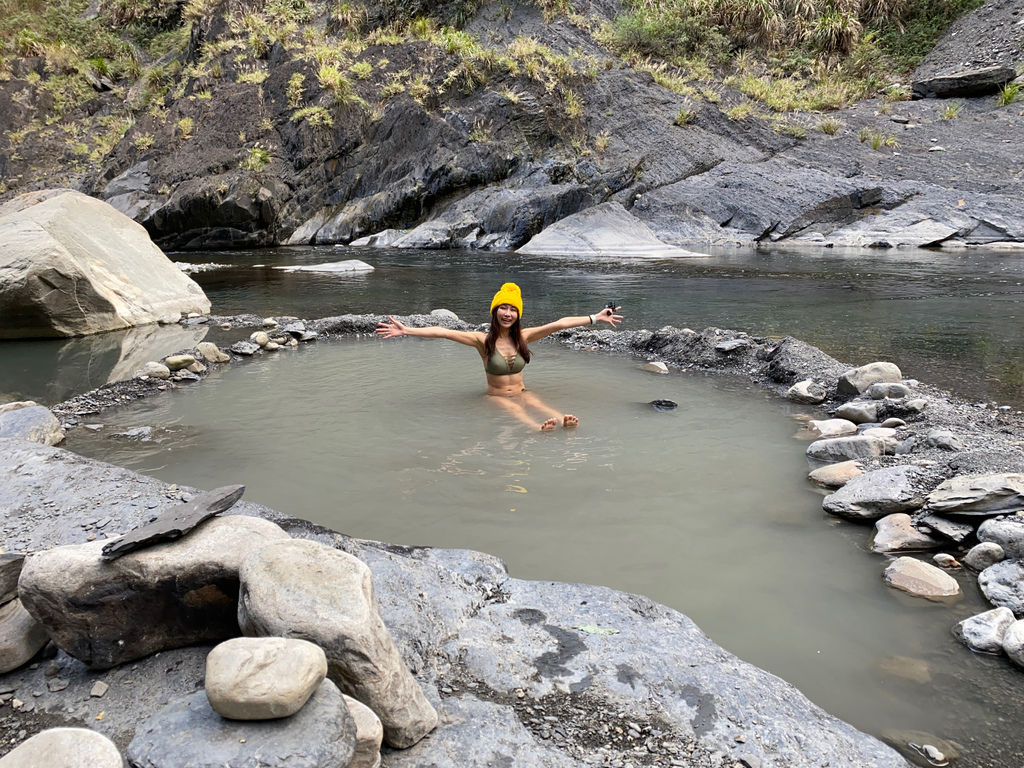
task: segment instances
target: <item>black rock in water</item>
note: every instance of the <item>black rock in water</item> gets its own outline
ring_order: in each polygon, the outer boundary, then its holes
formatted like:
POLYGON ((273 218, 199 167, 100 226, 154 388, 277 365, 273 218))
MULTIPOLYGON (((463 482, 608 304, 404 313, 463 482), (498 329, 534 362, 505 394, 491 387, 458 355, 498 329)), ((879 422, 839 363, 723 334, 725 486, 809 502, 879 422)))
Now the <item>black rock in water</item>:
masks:
POLYGON ((233 485, 219 488, 201 495, 186 504, 171 507, 168 512, 149 525, 131 531, 121 538, 111 542, 103 548, 102 555, 105 560, 112 560, 128 553, 160 542, 178 539, 210 517, 231 507, 240 499, 244 492, 245 485, 233 485))
POLYGON ((663 412, 667 412, 676 409, 678 405, 676 402, 666 399, 657 399, 650 402, 649 405, 655 410, 663 412))

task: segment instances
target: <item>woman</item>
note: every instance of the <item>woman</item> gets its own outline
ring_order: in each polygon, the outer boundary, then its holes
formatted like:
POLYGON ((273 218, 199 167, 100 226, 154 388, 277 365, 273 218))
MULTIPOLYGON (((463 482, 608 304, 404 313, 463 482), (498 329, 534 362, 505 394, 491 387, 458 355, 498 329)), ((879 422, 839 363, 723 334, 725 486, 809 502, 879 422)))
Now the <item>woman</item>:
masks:
POLYGON ((377 334, 385 339, 403 335, 447 339, 475 348, 481 356, 487 380, 486 394, 492 396, 514 416, 532 427, 536 426, 536 420, 529 415, 527 409, 532 408, 548 416, 539 426, 542 431, 554 430, 560 422, 564 428, 576 427, 578 423, 577 417, 571 414, 563 414, 545 404, 524 386, 522 370, 532 357, 527 344, 546 337, 559 330, 594 324, 599 320, 614 326, 623 319, 610 306, 595 315, 563 318, 541 326, 522 328, 521 323, 523 304, 520 288, 515 283, 505 283, 492 299, 490 327, 488 333, 454 330, 441 327, 409 327, 390 316, 388 321, 378 323, 377 334))

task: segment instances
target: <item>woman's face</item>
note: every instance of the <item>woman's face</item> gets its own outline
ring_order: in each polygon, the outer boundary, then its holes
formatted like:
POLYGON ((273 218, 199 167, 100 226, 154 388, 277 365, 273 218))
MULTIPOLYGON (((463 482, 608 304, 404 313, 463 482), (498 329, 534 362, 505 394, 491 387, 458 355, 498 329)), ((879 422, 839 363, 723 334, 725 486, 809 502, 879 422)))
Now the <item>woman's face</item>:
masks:
POLYGON ((495 315, 500 327, 508 329, 518 320, 518 310, 513 306, 509 304, 502 304, 495 308, 495 315))

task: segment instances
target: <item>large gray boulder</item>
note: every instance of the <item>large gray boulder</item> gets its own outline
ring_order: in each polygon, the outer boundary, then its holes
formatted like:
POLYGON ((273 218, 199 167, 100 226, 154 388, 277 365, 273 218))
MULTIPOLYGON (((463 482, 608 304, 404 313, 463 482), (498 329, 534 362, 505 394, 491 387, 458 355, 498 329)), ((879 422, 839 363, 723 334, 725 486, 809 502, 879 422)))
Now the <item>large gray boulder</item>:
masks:
POLYGON ((1006 631, 1015 621, 1012 611, 1004 607, 1000 607, 970 617, 956 624, 953 629, 954 636, 974 652, 997 654, 1003 651, 1002 639, 1006 631))
POLYGON ((1002 560, 981 571, 978 577, 978 584, 986 598, 994 605, 1009 608, 1017 618, 1024 618, 1024 560, 1002 560))
POLYGON ((178 269, 152 242, 144 228, 105 203, 72 190, 48 190, 20 196, 0 207, 0 314, 5 320, 0 326, 0 338, 56 337, 85 335, 150 323, 178 321, 184 313, 208 313, 211 305, 200 287, 178 269))
POLYGON ((532 255, 598 257, 703 258, 702 255, 664 243, 658 239, 649 227, 616 202, 606 202, 567 217, 548 227, 518 249, 518 253, 532 255))
POLYGON ((851 436, 819 439, 811 443, 806 450, 807 457, 813 461, 823 463, 833 463, 851 460, 872 458, 884 455, 893 451, 889 441, 881 438, 864 435, 853 435, 851 436))
POLYGON ((135 768, 264 768, 337 768, 349 765, 355 751, 356 731, 354 722, 338 688, 329 680, 324 679, 306 705, 291 717, 268 720, 229 720, 218 715, 210 706, 205 691, 198 691, 183 699, 173 702, 141 724, 128 748, 128 759, 135 768))
POLYGON ((437 714, 405 663, 379 613, 369 568, 357 558, 314 541, 292 540, 268 544, 246 558, 240 570, 241 590, 238 612, 239 625, 248 635, 308 638, 322 648, 327 656, 329 677, 340 685, 346 693, 368 705, 382 721, 385 741, 392 747, 404 748, 416 743, 438 724, 437 714))
POLYGON ((996 544, 1000 546, 1005 556, 1009 558, 1024 558, 1024 514, 1018 513, 1013 515, 985 520, 978 528, 977 535, 979 542, 996 544))
POLYGON ((247 554, 270 541, 289 538, 276 524, 253 517, 235 516, 210 519, 181 539, 134 552, 107 563, 101 553, 108 542, 100 541, 59 547, 27 557, 19 583, 19 592, 27 610, 44 626, 59 647, 93 668, 107 668, 165 649, 226 639, 240 634, 237 623, 238 567, 247 554))
POLYGON ((976 96, 993 93, 1016 77, 1016 71, 1013 66, 1003 65, 995 65, 977 69, 933 75, 913 82, 911 86, 913 98, 942 98, 976 96))
POLYGON ((1024 510, 1024 473, 993 473, 981 475, 961 475, 945 480, 927 496, 927 511, 941 514, 980 516, 996 515, 1024 510))
POLYGON ((937 548, 941 542, 926 533, 921 532, 913 525, 911 517, 904 513, 894 513, 880 519, 875 523, 876 532, 873 538, 871 547, 874 552, 918 551, 937 548))
POLYGON ((892 514, 915 510, 923 505, 925 496, 924 486, 925 474, 920 468, 910 465, 898 465, 859 474, 851 479, 834 493, 824 498, 822 506, 828 513, 855 519, 875 519, 892 514))
POLYGON ((50 445, 55 445, 63 441, 65 436, 59 420, 47 408, 32 401, 21 401, 0 406, 0 438, 15 438, 50 445))
POLYGON ((898 383, 902 381, 902 373, 898 366, 890 362, 878 361, 845 371, 839 378, 836 389, 839 395, 860 395, 875 383, 898 383))

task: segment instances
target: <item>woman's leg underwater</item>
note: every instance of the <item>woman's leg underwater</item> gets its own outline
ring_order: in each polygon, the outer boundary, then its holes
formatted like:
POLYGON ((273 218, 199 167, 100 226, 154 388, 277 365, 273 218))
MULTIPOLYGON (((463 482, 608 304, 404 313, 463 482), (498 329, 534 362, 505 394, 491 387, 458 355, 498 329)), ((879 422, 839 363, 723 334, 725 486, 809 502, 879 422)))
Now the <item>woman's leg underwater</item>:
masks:
MULTIPOLYGON (((518 401, 521 395, 505 396, 498 395, 493 397, 493 400, 510 413, 513 417, 534 429, 537 429, 537 422, 527 412, 522 402, 518 401)), ((555 429, 558 423, 556 418, 550 418, 540 424, 540 431, 550 431, 555 429)))
POLYGON ((563 427, 568 428, 576 427, 578 423, 577 417, 571 414, 565 414, 551 407, 545 403, 534 392, 524 391, 520 396, 526 406, 532 407, 550 416, 549 421, 561 422, 563 427))

